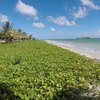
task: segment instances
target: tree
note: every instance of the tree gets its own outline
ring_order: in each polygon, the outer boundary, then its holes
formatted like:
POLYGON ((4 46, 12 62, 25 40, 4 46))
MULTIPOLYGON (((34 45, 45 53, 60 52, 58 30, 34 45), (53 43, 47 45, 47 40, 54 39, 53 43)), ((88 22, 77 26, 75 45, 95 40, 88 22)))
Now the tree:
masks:
POLYGON ((2 29, 4 33, 6 33, 11 30, 13 29, 13 24, 8 21, 2 24, 2 29))
POLYGON ((32 35, 29 36, 29 35, 20 28, 17 30, 13 28, 13 24, 10 22, 8 21, 2 24, 0 29, 2 29, 0 32, 0 38, 1 40, 5 40, 6 43, 9 43, 13 41, 18 41, 27 40, 31 40, 36 39, 32 37, 32 35))
POLYGON ((2 24, 2 30, 4 38, 6 43, 12 42, 13 37, 12 34, 11 30, 13 29, 13 24, 8 21, 2 24))
POLYGON ((18 30, 18 33, 22 33, 23 31, 20 27, 18 30))
POLYGON ((32 35, 29 35, 29 40, 33 40, 33 39, 32 35))
POLYGON ((0 34, 0 39, 4 39, 4 35, 1 31, 0 34))

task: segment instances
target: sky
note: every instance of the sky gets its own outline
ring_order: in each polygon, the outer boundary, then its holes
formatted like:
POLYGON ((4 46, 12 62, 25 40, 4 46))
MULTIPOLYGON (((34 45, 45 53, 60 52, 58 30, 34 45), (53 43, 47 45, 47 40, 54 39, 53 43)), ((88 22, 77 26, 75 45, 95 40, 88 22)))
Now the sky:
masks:
POLYGON ((15 29, 21 28, 24 31, 36 38, 41 39, 67 39, 72 38, 87 37, 91 37, 96 38, 100 37, 100 0, 0 0, 0 24, 5 23, 3 22, 9 21, 13 23, 15 29))

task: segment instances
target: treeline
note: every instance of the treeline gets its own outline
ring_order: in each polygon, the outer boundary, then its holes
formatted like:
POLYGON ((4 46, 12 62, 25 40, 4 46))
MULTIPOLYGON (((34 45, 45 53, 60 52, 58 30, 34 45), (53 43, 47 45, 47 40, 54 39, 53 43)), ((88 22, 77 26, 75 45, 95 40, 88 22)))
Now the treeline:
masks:
POLYGON ((15 41, 19 41, 28 40, 34 40, 36 39, 31 36, 33 35, 29 35, 21 29, 17 29, 17 30, 13 28, 13 24, 11 22, 7 21, 8 22, 3 23, 0 28, 0 40, 3 40, 8 43, 15 41))

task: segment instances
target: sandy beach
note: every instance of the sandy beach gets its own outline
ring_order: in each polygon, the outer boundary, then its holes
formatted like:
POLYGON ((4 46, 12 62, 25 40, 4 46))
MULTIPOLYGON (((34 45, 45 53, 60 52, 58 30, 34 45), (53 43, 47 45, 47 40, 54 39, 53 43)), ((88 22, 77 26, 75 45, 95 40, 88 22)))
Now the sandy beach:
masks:
POLYGON ((83 56, 85 56, 92 59, 99 60, 100 60, 100 55, 96 54, 95 52, 91 50, 92 51, 83 51, 73 48, 75 47, 68 44, 65 45, 65 44, 60 43, 53 40, 45 40, 46 42, 50 44, 55 45, 64 49, 66 49, 79 54, 83 56))

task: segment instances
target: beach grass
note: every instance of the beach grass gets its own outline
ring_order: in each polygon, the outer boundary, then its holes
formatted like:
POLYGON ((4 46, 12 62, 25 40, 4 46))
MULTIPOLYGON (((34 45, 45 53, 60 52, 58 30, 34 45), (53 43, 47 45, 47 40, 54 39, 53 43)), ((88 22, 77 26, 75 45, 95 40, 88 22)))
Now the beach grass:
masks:
POLYGON ((86 91, 88 87, 86 86, 89 84, 100 84, 100 63, 80 55, 72 52, 68 50, 63 49, 59 47, 51 45, 43 41, 35 40, 37 41, 28 41, 12 43, 8 44, 0 43, 0 96, 1 100, 22 100, 72 100, 82 100, 80 99, 85 98, 87 97, 83 97, 84 90, 85 91, 86 91))

